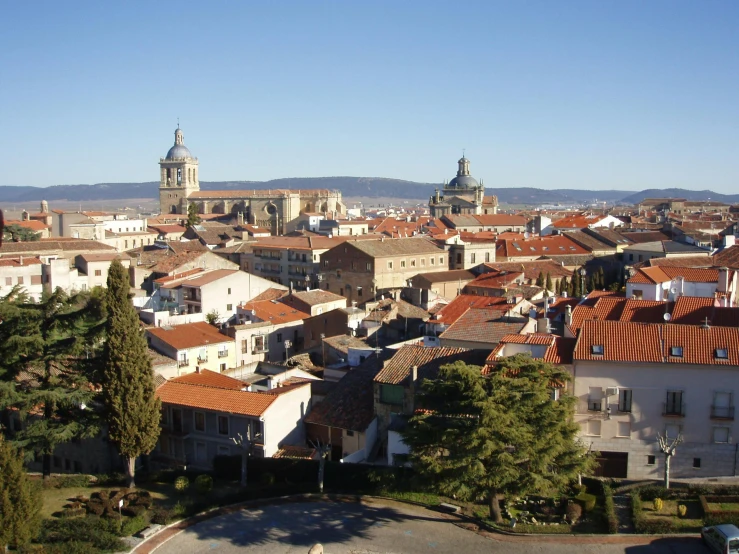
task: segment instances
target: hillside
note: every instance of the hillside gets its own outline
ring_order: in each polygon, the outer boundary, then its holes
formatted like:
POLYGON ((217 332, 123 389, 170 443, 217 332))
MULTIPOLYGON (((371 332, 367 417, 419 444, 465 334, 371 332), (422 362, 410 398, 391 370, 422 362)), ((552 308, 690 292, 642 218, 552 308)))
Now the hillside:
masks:
MULTIPOLYGON (((321 177, 317 178, 290 178, 267 181, 245 181, 201 182, 201 190, 309 189, 316 188, 339 189, 346 198, 358 197, 377 198, 400 198, 426 201, 441 184, 415 182, 396 179, 357 177, 321 177)), ((502 204, 527 204, 531 205, 556 203, 569 204, 603 201, 611 203, 635 204, 648 197, 676 197, 698 200, 708 199, 730 203, 739 203, 739 195, 723 195, 709 190, 695 191, 683 189, 649 189, 638 192, 622 190, 611 190, 545 189, 522 187, 486 188, 486 195, 496 194, 502 204)), ((0 203, 15 203, 44 200, 95 201, 125 199, 158 198, 158 183, 154 182, 138 183, 102 183, 91 185, 57 185, 44 188, 27 186, 0 186, 0 203)))

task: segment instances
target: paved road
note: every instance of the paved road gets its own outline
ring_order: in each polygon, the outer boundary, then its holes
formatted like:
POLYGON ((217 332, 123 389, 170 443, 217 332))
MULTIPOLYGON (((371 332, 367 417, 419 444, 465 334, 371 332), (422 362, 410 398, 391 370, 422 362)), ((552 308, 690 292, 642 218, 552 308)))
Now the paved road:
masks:
MULTIPOLYGON (((452 517, 418 507, 398 503, 372 500, 363 502, 309 502, 267 506, 262 508, 243 510, 194 525, 171 539, 156 550, 157 554, 229 553, 306 554, 313 543, 322 542, 326 554, 421 554, 449 552, 456 554, 527 554, 531 553, 564 554, 590 553, 601 554, 709 554, 698 541, 693 539, 669 539, 656 541, 651 544, 603 544, 603 539, 558 537, 550 539, 478 534, 455 525, 452 517)), ((640 537, 633 537, 634 542, 646 542, 640 537)), ((608 539, 624 541, 623 536, 608 539)))

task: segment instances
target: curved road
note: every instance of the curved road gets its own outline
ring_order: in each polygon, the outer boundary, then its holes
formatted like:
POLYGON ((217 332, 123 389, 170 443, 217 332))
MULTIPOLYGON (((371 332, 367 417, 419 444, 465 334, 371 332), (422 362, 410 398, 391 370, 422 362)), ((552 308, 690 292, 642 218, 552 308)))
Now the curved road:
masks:
POLYGON ((320 501, 282 504, 242 510, 202 522, 186 529, 155 550, 157 554, 231 553, 306 554, 312 545, 319 542, 324 545, 325 554, 421 554, 449 552, 457 554, 487 554, 494 553, 517 554, 539 553, 564 554, 584 553, 611 554, 709 554, 696 539, 659 539, 648 544, 648 539, 636 536, 588 537, 513 537, 472 532, 455 524, 457 518, 415 506, 388 501, 372 499, 359 502, 320 501))

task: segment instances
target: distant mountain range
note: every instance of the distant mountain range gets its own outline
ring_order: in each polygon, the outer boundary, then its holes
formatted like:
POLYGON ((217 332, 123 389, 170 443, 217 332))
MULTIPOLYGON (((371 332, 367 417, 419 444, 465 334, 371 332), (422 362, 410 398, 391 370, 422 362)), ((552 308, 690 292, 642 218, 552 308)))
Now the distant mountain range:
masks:
MULTIPOLYGON (((290 178, 267 181, 246 181, 200 182, 201 190, 308 189, 319 188, 338 189, 347 198, 365 197, 372 198, 402 198, 424 200, 430 197, 441 184, 415 182, 384 178, 346 177, 322 177, 318 178, 290 178)), ((621 190, 594 191, 573 189, 544 189, 520 187, 504 188, 486 188, 486 195, 496 194, 500 203, 537 205, 546 204, 575 204, 596 202, 635 204, 646 198, 663 197, 676 197, 692 200, 711 200, 729 203, 739 203, 739 194, 725 195, 708 190, 696 191, 675 188, 665 189, 649 189, 638 192, 621 190)), ((16 203, 45 200, 90 201, 126 199, 158 198, 158 182, 138 183, 102 183, 91 185, 57 185, 44 188, 27 186, 0 186, 0 203, 16 203)))

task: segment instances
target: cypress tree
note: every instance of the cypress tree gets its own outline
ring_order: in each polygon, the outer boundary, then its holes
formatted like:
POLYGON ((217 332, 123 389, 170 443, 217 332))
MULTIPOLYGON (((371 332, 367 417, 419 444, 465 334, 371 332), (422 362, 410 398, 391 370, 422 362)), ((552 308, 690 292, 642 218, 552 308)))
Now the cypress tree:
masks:
POLYGON ((197 205, 193 203, 189 203, 187 211, 187 226, 190 227, 199 224, 201 220, 198 213, 197 209, 197 205))
POLYGON ((3 323, 0 328, 0 408, 16 408, 25 420, 24 427, 15 437, 15 443, 28 451, 42 454, 42 471, 44 479, 50 477, 52 456, 56 446, 73 440, 94 436, 98 430, 94 414, 84 408, 93 403, 94 395, 90 382, 90 356, 94 357, 101 329, 98 312, 89 304, 89 294, 69 296, 60 289, 46 295, 37 303, 31 302, 15 288, 10 294, 0 299, 0 313, 3 323))
POLYGON ((0 435, 0 545, 18 547, 25 545, 38 534, 42 501, 39 489, 29 480, 24 468, 23 453, 15 448, 0 435))
POLYGON ((544 287, 545 283, 545 278, 543 272, 544 271, 540 271, 535 283, 537 287, 544 287))
POLYGON ((124 461, 124 466, 129 488, 135 487, 135 461, 140 456, 150 453, 156 445, 160 432, 159 424, 161 404, 156 396, 153 371, 146 341, 141 330, 136 312, 130 300, 130 290, 129 279, 125 269, 119 261, 115 260, 110 267, 107 284, 106 306, 108 313, 106 325, 106 341, 103 354, 103 398, 110 439, 117 448, 124 461))
POLYGON ((552 280, 550 272, 547 272, 546 276, 545 285, 545 289, 554 292, 552 280))
POLYGON ((560 281, 560 294, 567 293, 569 297, 571 294, 571 289, 568 280, 568 279, 565 275, 560 281))
POLYGON ((581 280, 578 270, 574 270, 572 278, 572 296, 577 297, 582 296, 582 291, 581 280))

